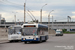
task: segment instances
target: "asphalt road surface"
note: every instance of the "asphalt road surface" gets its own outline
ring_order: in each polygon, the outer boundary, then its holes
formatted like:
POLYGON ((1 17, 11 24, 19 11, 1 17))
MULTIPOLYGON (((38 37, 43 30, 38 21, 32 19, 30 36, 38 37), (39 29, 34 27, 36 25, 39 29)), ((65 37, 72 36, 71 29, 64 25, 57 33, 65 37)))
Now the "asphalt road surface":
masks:
POLYGON ((4 43, 0 44, 0 50, 75 50, 75 34, 66 34, 63 36, 50 36, 48 41, 47 39, 47 42, 39 43, 33 43, 25 44, 22 42, 18 42, 8 43, 4 43))

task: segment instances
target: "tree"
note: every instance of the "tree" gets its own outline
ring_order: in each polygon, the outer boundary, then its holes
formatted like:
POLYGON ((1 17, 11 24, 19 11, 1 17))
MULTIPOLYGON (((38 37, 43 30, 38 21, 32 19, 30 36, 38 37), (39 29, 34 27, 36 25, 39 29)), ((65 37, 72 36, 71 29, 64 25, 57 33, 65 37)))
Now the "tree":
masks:
POLYGON ((65 31, 66 33, 66 29, 62 29, 64 34, 65 31))

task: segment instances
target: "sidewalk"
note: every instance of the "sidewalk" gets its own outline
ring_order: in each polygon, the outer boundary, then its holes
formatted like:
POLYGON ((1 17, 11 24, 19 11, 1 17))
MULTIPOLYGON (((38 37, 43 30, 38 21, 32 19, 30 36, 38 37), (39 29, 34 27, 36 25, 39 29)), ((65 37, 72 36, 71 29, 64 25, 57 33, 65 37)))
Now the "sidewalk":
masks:
POLYGON ((4 43, 8 42, 8 38, 0 38, 0 43, 4 43))

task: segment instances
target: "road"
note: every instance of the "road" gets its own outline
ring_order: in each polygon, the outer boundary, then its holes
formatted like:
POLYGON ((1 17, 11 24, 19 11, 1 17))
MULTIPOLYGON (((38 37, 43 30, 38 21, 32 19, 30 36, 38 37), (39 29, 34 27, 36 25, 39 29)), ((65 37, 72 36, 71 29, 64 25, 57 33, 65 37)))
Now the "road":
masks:
POLYGON ((39 43, 33 43, 25 44, 22 42, 18 42, 8 43, 4 43, 0 44, 0 50, 75 50, 75 34, 64 34, 64 36, 50 36, 48 41, 47 39, 47 42, 39 43))

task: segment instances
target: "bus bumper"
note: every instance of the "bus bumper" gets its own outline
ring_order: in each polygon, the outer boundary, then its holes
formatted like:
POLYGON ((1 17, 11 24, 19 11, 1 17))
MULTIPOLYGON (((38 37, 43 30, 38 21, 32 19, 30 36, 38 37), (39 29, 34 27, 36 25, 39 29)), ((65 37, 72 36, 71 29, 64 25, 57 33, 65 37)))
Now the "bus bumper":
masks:
POLYGON ((54 36, 63 36, 63 34, 57 34, 54 36))
POLYGON ((34 39, 30 39, 22 38, 21 41, 40 41, 40 39, 38 38, 34 39))

